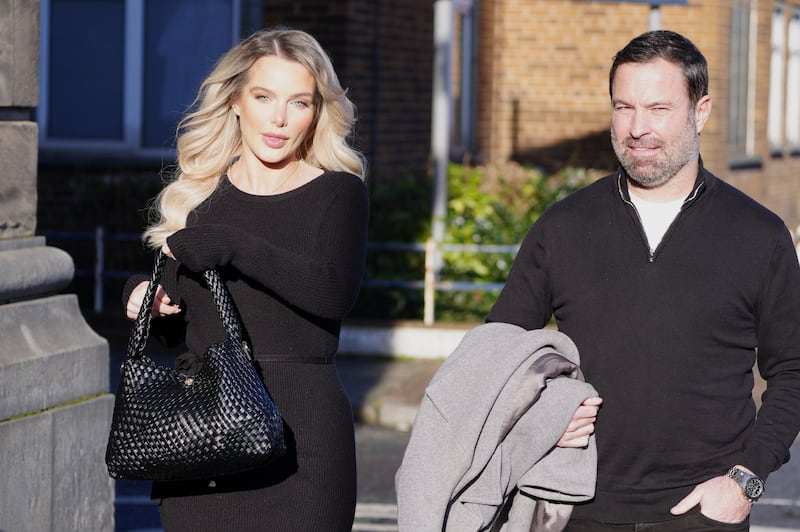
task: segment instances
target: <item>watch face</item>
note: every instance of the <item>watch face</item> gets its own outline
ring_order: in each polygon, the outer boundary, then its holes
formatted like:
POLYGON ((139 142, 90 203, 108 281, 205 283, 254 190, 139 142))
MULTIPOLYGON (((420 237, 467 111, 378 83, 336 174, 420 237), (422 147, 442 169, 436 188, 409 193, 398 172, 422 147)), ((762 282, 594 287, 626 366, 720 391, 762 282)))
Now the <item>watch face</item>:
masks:
POLYGON ((763 491, 763 484, 761 480, 756 478, 749 479, 744 487, 744 492, 746 496, 751 499, 756 499, 762 495, 763 491))

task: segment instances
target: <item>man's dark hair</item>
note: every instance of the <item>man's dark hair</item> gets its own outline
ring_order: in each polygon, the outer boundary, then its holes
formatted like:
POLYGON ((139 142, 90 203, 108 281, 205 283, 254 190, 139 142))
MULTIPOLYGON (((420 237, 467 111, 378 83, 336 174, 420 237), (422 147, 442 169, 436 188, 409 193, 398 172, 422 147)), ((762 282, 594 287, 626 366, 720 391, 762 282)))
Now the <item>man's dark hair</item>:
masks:
POLYGON ((615 56, 609 73, 609 93, 613 99, 612 87, 617 68, 621 65, 627 63, 645 63, 660 58, 670 62, 682 68, 687 85, 688 92, 692 107, 704 96, 708 94, 708 69, 706 59, 696 46, 687 38, 675 32, 666 30, 656 30, 647 32, 633 39, 621 50, 615 56))

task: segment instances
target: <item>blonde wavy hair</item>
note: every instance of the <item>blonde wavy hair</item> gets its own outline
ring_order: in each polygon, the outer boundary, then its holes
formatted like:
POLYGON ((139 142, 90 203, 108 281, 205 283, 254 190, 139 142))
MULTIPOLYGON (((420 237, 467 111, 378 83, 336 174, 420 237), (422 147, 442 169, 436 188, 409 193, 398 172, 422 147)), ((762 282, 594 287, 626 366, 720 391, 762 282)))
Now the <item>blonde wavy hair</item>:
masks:
POLYGON ((185 227, 189 213, 214 192, 224 171, 241 149, 242 143, 238 118, 231 108, 247 81, 248 72, 257 60, 266 56, 275 56, 301 64, 308 69, 315 81, 315 117, 304 144, 300 147, 298 156, 308 163, 328 171, 347 171, 364 179, 366 168, 363 156, 349 145, 347 140, 352 132, 356 110, 340 83, 327 54, 315 39, 303 31, 279 28, 258 31, 224 54, 200 87, 191 108, 196 110, 188 112, 178 124, 176 138, 177 166, 170 181, 155 199, 150 209, 151 223, 143 235, 146 244, 152 249, 160 249, 171 234, 185 227))

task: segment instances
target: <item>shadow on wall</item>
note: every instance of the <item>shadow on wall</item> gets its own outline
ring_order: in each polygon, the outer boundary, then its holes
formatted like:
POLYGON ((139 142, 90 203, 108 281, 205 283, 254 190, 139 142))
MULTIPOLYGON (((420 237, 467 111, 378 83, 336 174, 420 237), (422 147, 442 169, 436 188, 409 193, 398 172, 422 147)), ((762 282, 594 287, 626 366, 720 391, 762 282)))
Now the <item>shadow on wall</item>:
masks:
POLYGON ((567 167, 601 170, 611 173, 618 167, 618 162, 611 145, 609 129, 604 129, 581 137, 566 139, 552 144, 530 148, 518 149, 516 140, 512 157, 514 161, 523 164, 532 164, 542 168, 547 174, 553 174, 567 167))
POLYGON ((512 149, 511 159, 521 164, 530 164, 540 167, 548 174, 554 174, 567 167, 605 170, 609 173, 617 168, 618 162, 611 146, 609 129, 606 127, 583 136, 565 139, 554 143, 541 146, 520 148, 520 103, 515 99, 512 103, 512 122, 511 127, 512 149))

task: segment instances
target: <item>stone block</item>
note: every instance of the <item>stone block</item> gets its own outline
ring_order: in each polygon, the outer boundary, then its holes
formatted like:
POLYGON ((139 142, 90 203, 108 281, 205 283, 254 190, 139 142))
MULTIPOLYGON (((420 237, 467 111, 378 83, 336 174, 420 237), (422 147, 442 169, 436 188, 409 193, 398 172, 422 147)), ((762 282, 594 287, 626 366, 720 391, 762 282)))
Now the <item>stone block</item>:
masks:
MULTIPOLYGON (((0 251, 23 249, 35 247, 42 247, 46 245, 46 238, 43 236, 33 236, 33 237, 8 240, 4 240, 0 239, 0 251)), ((1 295, 0 299, 2 299, 1 295)))
POLYGON ((13 104, 13 81, 14 33, 14 0, 0 0, 0 107, 11 107, 13 104))
POLYGON ((40 532, 59 531, 86 531, 109 532, 114 529, 114 487, 104 463, 104 454, 113 406, 113 395, 105 395, 9 421, 0 422, 0 441, 2 445, 0 456, 0 494, 0 530, 7 532, 24 531, 40 532))
POLYGON ((53 448, 52 419, 49 414, 41 414, 10 421, 0 422, 0 441, 2 445, 0 456, 0 494, 0 530, 9 532, 22 531, 51 531, 52 516, 51 512, 53 448))
POLYGON ((78 399, 103 393, 109 391, 109 355, 108 342, 90 329, 83 318, 75 294, 68 294, 15 303, 0 305, 0 381, 0 420, 46 409, 78 399))
MULTIPOLYGON (((0 160, 3 164, 0 168, 0 239, 27 237, 34 234, 36 226, 36 211, 37 197, 36 182, 37 170, 38 128, 36 123, 21 121, 0 122, 0 160)), ((0 63, 4 52, 0 48, 0 63)))
POLYGON ((105 453, 115 397, 109 393, 94 399, 51 411, 53 419, 53 433, 55 437, 53 450, 52 501, 53 530, 78 531, 112 531, 114 526, 114 484, 105 465, 105 453))
POLYGON ((70 255, 64 251, 53 247, 37 247, 5 250, 0 247, 0 271, 5 272, 0 278, 0 300, 7 301, 53 294, 68 286, 74 275, 74 264, 70 255))
POLYGON ((13 73, 14 77, 13 102, 13 107, 38 107, 39 89, 39 38, 40 4, 38 0, 14 0, 14 60, 13 73))
POLYGON ((38 0, 0 0, 0 107, 34 107, 38 105, 39 26, 39 12, 40 6, 38 0))

